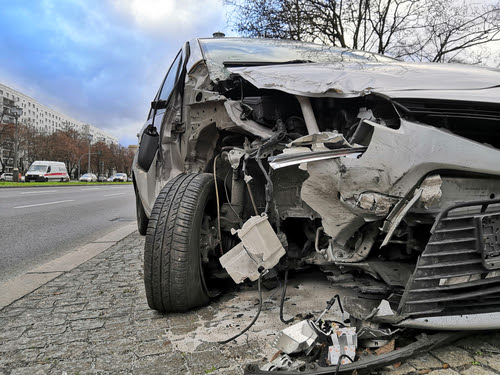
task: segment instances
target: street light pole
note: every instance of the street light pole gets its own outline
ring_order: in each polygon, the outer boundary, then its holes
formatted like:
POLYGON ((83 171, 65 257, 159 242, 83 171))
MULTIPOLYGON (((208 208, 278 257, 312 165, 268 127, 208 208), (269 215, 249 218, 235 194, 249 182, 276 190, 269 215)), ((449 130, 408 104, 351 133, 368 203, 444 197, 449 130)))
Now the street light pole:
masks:
POLYGON ((89 145, 88 162, 88 166, 87 173, 90 173, 90 169, 91 153, 91 142, 93 138, 93 135, 91 134, 87 134, 89 145))
POLYGON ((15 127, 14 144, 14 148, 13 171, 13 182, 19 182, 19 178, 18 159, 18 140, 19 136, 18 131, 18 119, 22 114, 22 108, 18 106, 16 106, 11 109, 11 114, 15 119, 15 127))

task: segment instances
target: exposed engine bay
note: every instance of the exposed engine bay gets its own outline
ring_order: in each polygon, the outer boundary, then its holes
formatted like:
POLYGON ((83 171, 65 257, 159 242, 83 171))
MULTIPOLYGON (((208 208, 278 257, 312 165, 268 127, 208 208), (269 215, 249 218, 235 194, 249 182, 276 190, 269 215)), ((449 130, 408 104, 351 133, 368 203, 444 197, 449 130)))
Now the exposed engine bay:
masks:
MULTIPOLYGON (((213 167, 207 163, 215 154, 214 172, 224 183, 224 200, 220 212, 220 226, 223 233, 248 231, 244 224, 264 214, 276 235, 258 233, 241 242, 235 253, 241 254, 234 263, 240 282, 244 273, 254 281, 262 261, 246 271, 241 269, 242 251, 254 247, 257 254, 270 243, 270 257, 282 257, 286 252, 286 262, 275 263, 276 270, 314 264, 325 270, 332 281, 352 287, 370 296, 370 308, 360 309, 358 300, 353 309, 364 318, 372 314, 374 296, 390 304, 393 316, 381 319, 405 326, 447 328, 445 315, 454 317, 453 329, 457 328, 456 317, 481 312, 481 323, 477 322, 476 329, 482 324, 491 328, 492 321, 487 313, 497 308, 500 259, 500 247, 498 243, 500 188, 500 136, 494 130, 500 120, 498 106, 437 100, 393 99, 374 94, 351 98, 297 96, 274 90, 258 89, 239 77, 216 87, 225 97, 213 102, 205 91, 202 98, 190 105, 193 150, 187 162, 190 167, 197 165, 200 171, 213 167), (211 133, 212 145, 206 146, 205 132, 211 133), (251 245, 262 234, 264 240, 256 246, 251 245), (207 115, 217 117, 207 127, 207 115), (258 135, 253 135, 251 129, 258 129, 258 135)), ((469 319, 461 328, 471 327, 469 319)))
MULTIPOLYGON (((318 52, 315 46, 308 45, 308 60, 290 60, 280 64, 258 61, 239 61, 238 54, 246 54, 256 45, 269 47, 271 58, 281 42, 237 40, 198 40, 203 52, 192 54, 180 75, 182 83, 168 101, 154 100, 145 133, 158 138, 159 150, 146 161, 138 156, 134 178, 137 194, 139 227, 144 229, 150 215, 145 248, 145 283, 149 306, 162 312, 183 311, 205 304, 220 292, 218 286, 231 278, 236 283, 258 281, 284 275, 285 285, 289 270, 321 269, 334 285, 354 292, 336 299, 351 321, 329 322, 321 328, 321 320, 304 320, 280 332, 275 347, 286 355, 313 350, 319 337, 328 336, 330 367, 355 353, 357 338, 370 337, 387 342, 399 329, 464 330, 500 329, 500 116, 500 74, 496 71, 456 65, 417 64, 380 60, 378 55, 361 62, 354 51, 335 51, 340 60, 327 63, 310 61, 318 52), (166 108, 157 132, 154 123, 158 109, 166 108), (337 348, 350 348, 348 352, 336 352, 337 348)), ((289 358, 281 356, 272 366, 289 365, 289 358)), ((294 54, 297 46, 282 42, 294 54)), ((146 150, 144 136, 139 151, 146 150)))

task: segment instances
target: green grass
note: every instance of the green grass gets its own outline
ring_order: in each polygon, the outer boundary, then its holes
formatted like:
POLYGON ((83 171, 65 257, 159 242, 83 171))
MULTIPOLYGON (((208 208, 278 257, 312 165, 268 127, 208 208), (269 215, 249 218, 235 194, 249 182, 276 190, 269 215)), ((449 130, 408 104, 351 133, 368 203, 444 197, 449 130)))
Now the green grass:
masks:
POLYGON ((74 181, 66 182, 50 182, 52 181, 46 182, 20 182, 0 181, 0 187, 17 187, 21 188, 26 187, 35 187, 33 186, 39 187, 54 186, 83 185, 98 185, 96 186, 105 185, 115 185, 132 184, 132 182, 94 182, 90 183, 74 181))

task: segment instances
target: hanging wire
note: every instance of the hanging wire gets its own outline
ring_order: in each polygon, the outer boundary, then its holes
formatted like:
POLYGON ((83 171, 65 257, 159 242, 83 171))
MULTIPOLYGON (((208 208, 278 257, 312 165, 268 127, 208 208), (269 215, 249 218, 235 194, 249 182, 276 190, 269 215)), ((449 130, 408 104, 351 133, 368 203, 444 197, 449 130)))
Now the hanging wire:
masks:
POLYGON ((219 245, 221 256, 224 255, 222 244, 221 228, 220 207, 218 187, 216 172, 216 164, 217 158, 221 155, 219 154, 215 156, 213 163, 213 173, 215 189, 216 197, 217 212, 218 230, 218 235, 219 245))
POLYGON ((295 319, 293 318, 286 320, 284 319, 283 314, 283 310, 286 293, 287 288, 288 272, 288 267, 285 271, 284 280, 284 284, 282 290, 280 305, 280 319, 283 323, 288 324, 290 323, 295 319))
POLYGON ((225 344, 237 338, 243 334, 250 329, 257 320, 261 312, 262 308, 263 299, 262 298, 261 282, 263 275, 267 272, 261 272, 259 276, 258 283, 259 301, 259 305, 257 313, 254 318, 251 322, 246 328, 236 335, 230 338, 223 341, 219 341, 218 343, 221 344, 225 344))
POLYGON ((352 364, 354 362, 352 358, 346 354, 341 354, 339 358, 335 369, 335 375, 339 375, 338 374, 341 364, 341 362, 342 358, 346 358, 350 360, 352 364))

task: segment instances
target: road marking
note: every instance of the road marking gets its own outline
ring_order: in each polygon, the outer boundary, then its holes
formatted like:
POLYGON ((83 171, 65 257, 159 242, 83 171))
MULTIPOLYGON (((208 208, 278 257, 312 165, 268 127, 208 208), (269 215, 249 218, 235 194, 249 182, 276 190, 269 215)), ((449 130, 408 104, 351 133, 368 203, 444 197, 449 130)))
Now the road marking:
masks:
POLYGON ((21 206, 13 207, 16 208, 25 208, 39 206, 54 204, 70 202, 72 202, 75 200, 65 200, 63 201, 59 201, 43 203, 30 205, 21 206))
POLYGON ((104 197, 114 196, 117 195, 122 195, 127 193, 123 192, 121 193, 117 193, 104 195, 104 197))
POLYGON ((57 190, 49 190, 43 191, 44 190, 40 191, 26 192, 21 192, 21 194, 34 194, 45 193, 54 192, 57 190))

